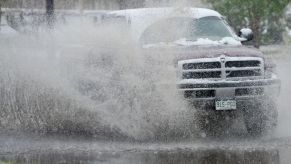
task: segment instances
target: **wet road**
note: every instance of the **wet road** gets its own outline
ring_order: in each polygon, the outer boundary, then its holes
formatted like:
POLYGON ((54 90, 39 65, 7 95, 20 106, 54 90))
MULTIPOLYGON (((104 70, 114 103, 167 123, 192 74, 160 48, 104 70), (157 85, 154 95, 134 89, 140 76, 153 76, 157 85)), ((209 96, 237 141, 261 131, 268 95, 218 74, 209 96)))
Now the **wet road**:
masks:
POLYGON ((291 159, 291 138, 277 138, 271 137, 259 139, 232 139, 230 138, 221 140, 205 139, 198 139, 190 141, 165 143, 141 143, 100 141, 86 138, 70 137, 52 137, 31 136, 20 134, 16 137, 7 135, 2 135, 0 139, 1 144, 0 155, 1 163, 93 163, 116 164, 174 164, 179 163, 188 164, 199 163, 203 164, 214 163, 220 164, 247 163, 280 164, 278 163, 287 164, 291 159))

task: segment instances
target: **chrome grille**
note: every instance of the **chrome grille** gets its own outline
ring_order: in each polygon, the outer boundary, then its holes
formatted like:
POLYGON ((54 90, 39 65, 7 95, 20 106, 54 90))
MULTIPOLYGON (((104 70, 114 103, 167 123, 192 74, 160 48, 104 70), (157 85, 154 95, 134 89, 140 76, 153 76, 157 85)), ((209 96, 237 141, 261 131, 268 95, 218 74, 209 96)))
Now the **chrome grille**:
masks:
POLYGON ((215 58, 192 59, 190 60, 179 61, 179 67, 181 71, 181 78, 184 79, 217 79, 217 80, 221 79, 232 80, 244 78, 259 78, 263 76, 264 72, 264 66, 262 58, 254 57, 226 57, 222 55, 221 57, 215 58))
POLYGON ((227 76, 225 77, 229 78, 242 77, 248 77, 261 76, 261 70, 259 69, 256 69, 252 70, 244 70, 230 71, 226 71, 227 76))
POLYGON ((210 72, 184 72, 183 75, 183 79, 201 79, 210 78, 208 79, 213 78, 220 78, 221 76, 221 71, 212 71, 210 72))
POLYGON ((228 68, 237 67, 260 67, 261 62, 257 60, 247 60, 245 61, 230 61, 226 62, 225 66, 228 68))
POLYGON ((219 62, 203 62, 199 63, 187 63, 183 64, 183 68, 184 70, 199 69, 208 69, 221 68, 221 63, 219 62))

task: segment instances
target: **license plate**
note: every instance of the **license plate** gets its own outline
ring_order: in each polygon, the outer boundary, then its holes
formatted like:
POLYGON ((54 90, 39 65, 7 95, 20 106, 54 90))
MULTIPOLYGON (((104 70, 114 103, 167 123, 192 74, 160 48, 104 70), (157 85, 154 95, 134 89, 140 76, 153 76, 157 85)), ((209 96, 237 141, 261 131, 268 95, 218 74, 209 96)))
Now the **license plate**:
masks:
POLYGON ((216 110, 236 110, 237 108, 236 100, 216 100, 215 104, 216 108, 216 110))

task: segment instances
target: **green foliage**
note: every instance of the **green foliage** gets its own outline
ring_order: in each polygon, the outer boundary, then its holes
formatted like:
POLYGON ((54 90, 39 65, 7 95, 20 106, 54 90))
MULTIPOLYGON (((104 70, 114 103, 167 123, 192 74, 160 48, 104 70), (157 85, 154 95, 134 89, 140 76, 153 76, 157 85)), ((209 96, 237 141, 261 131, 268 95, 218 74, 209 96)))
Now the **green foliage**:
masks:
POLYGON ((282 32, 284 29, 284 23, 282 20, 284 12, 286 7, 291 1, 291 0, 204 0, 207 2, 211 3, 214 9, 218 11, 222 14, 226 16, 230 23, 237 31, 243 27, 249 27, 253 29, 255 37, 254 44, 257 47, 259 47, 261 43, 267 44, 268 43, 272 43, 281 39, 282 37, 282 32))

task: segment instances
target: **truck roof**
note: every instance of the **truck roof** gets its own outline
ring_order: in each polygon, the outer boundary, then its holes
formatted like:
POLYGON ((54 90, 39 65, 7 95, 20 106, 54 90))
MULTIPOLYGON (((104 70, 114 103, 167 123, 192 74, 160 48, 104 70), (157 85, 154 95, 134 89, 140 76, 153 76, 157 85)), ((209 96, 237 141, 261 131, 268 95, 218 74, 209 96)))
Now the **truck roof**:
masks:
POLYGON ((204 17, 211 16, 221 17, 221 15, 217 12, 213 10, 204 8, 187 8, 185 7, 181 8, 177 8, 169 7, 167 8, 146 8, 130 9, 115 11, 109 12, 112 14, 114 14, 118 16, 123 16, 132 18, 135 17, 155 16, 179 16, 179 15, 183 16, 187 16, 199 19, 200 18, 204 17))
POLYGON ((136 39, 138 39, 145 29, 154 23, 162 19, 168 18, 171 17, 191 17, 195 19, 212 16, 218 17, 222 17, 219 13, 215 11, 210 9, 200 8, 186 8, 188 7, 178 8, 169 7, 167 8, 145 8, 131 9, 114 11, 107 13, 112 17, 121 17, 125 19, 130 26, 131 27, 131 31, 136 39))

